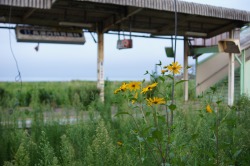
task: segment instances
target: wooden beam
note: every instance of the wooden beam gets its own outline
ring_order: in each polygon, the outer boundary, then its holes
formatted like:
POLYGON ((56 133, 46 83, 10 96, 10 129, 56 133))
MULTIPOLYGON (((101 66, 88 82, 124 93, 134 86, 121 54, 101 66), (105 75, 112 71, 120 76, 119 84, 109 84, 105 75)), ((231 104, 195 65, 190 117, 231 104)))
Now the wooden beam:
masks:
POLYGON ((140 8, 137 8, 139 9, 136 9, 130 12, 123 17, 119 18, 121 19, 114 20, 117 19, 113 16, 115 15, 113 15, 104 21, 104 25, 103 32, 105 33, 107 31, 113 26, 122 22, 126 20, 130 17, 138 13, 144 9, 140 8))

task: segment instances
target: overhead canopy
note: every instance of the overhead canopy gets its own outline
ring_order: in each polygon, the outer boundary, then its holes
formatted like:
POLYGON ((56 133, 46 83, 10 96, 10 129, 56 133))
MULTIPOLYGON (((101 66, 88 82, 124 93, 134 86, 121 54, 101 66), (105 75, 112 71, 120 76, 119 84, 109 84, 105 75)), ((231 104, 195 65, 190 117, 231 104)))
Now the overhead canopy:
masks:
MULTIPOLYGON (((10 0, 0 0, 0 22, 20 24, 26 24, 46 26, 80 26, 91 31, 96 31, 97 27, 102 29, 103 32, 112 31, 117 31, 122 30, 136 32, 149 33, 153 35, 174 35, 175 21, 175 0, 10 0)), ((178 35, 183 36, 204 37, 209 38, 238 27, 241 27, 250 21, 250 12, 213 6, 181 1, 177 0, 178 24, 178 35)))

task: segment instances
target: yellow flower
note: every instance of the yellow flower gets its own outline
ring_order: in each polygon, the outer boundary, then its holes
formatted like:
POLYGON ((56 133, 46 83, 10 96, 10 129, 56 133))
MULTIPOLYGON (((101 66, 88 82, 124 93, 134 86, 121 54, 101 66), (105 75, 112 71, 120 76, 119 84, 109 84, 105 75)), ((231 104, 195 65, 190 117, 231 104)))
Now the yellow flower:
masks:
POLYGON ((117 88, 114 92, 114 94, 116 94, 121 91, 120 87, 118 90, 117 88))
POLYGON ((141 82, 129 82, 131 83, 127 84, 127 88, 131 91, 135 91, 140 89, 140 86, 141 82))
POLYGON ((145 94, 147 91, 151 90, 152 92, 152 89, 156 87, 158 83, 154 83, 150 85, 149 85, 146 87, 142 89, 141 93, 145 94))
POLYGON ((154 83, 148 86, 149 91, 150 90, 151 90, 156 87, 158 83, 154 83))
POLYGON ((119 88, 114 91, 114 94, 116 94, 120 92, 121 90, 122 92, 126 91, 127 87, 128 84, 124 83, 119 87, 119 88))
POLYGON ((206 110, 208 113, 212 113, 213 112, 209 104, 206 106, 206 110))
POLYGON ((153 104, 157 105, 158 104, 164 104, 167 102, 163 99, 165 98, 154 97, 152 98, 146 99, 147 101, 148 106, 152 106, 153 104))
POLYGON ((134 100, 133 98, 132 103, 133 105, 135 103, 137 98, 138 98, 138 93, 136 92, 134 96, 134 100))
POLYGON ((147 88, 149 87, 146 87, 142 89, 141 93, 145 94, 149 89, 147 88))
POLYGON ((165 74, 165 72, 169 71, 167 70, 161 70, 161 74, 165 74))
POLYGON ((118 141, 117 144, 118 146, 122 146, 124 144, 120 141, 118 141))
POLYGON ((175 74, 179 74, 182 67, 178 62, 171 62, 173 63, 168 66, 167 67, 169 71, 175 74))
POLYGON ((125 91, 126 91, 128 84, 127 83, 123 83, 120 88, 120 90, 124 92, 125 91))

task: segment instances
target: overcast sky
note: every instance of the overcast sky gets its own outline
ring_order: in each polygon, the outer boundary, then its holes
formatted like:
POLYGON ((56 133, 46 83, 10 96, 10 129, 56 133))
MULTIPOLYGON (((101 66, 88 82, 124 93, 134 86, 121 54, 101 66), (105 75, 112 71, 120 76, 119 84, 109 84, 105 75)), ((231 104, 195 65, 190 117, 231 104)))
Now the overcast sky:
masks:
MULTIPOLYGON (((0 81, 15 81, 15 77, 17 74, 16 64, 11 52, 10 45, 11 45, 20 70, 23 81, 54 81, 77 80, 97 80, 97 45, 93 40, 89 33, 85 33, 86 40, 87 42, 83 45, 55 44, 40 44, 38 53, 34 48, 37 44, 35 43, 17 43, 14 30, 0 29, 0 81)), ((105 79, 114 80, 141 80, 145 78, 144 74, 146 70, 151 71, 155 69, 155 64, 161 61, 166 65, 172 62, 174 59, 167 58, 165 54, 164 47, 171 45, 171 41, 159 39, 133 38, 133 48, 125 50, 116 50, 116 44, 118 37, 114 35, 105 35, 104 56, 104 73, 105 79)), ((185 0, 187 1, 238 9, 250 11, 250 0, 185 0)), ((183 55, 183 42, 179 41, 177 44, 177 61, 182 63, 183 55)), ((189 58, 190 65, 195 63, 193 59, 189 58)), ((10 26, 7 24, 0 24, 0 26, 10 26)))

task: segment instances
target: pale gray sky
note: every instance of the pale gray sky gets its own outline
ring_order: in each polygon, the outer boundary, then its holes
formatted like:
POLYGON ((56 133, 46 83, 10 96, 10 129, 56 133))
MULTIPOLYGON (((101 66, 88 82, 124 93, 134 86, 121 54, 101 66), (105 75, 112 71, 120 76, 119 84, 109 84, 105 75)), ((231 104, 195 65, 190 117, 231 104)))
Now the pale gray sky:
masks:
MULTIPOLYGON (((12 56, 10 46, 10 40, 11 42, 12 48, 20 69, 23 81, 30 81, 67 80, 74 80, 78 79, 83 80, 97 80, 97 47, 89 33, 84 33, 87 41, 84 45, 49 44, 41 44, 38 52, 33 48, 38 44, 34 43, 17 43, 14 30, 0 29, 0 81, 15 81, 15 77, 17 73, 15 62, 12 56)), ((118 37, 114 35, 105 35, 104 74, 109 80, 141 80, 145 78, 144 74, 146 70, 150 71, 154 70, 154 66, 160 60, 166 65, 172 62, 172 59, 166 57, 163 47, 170 46, 170 41, 157 39, 133 38, 133 49, 123 50, 116 50, 116 44, 118 37)), ((250 11, 250 0, 185 0, 187 1, 231 8, 250 11)), ((183 55, 183 42, 177 42, 177 61, 182 63, 183 55)), ((189 57, 190 65, 195 62, 189 57)), ((0 26, 10 26, 7 24, 0 24, 0 26)))

